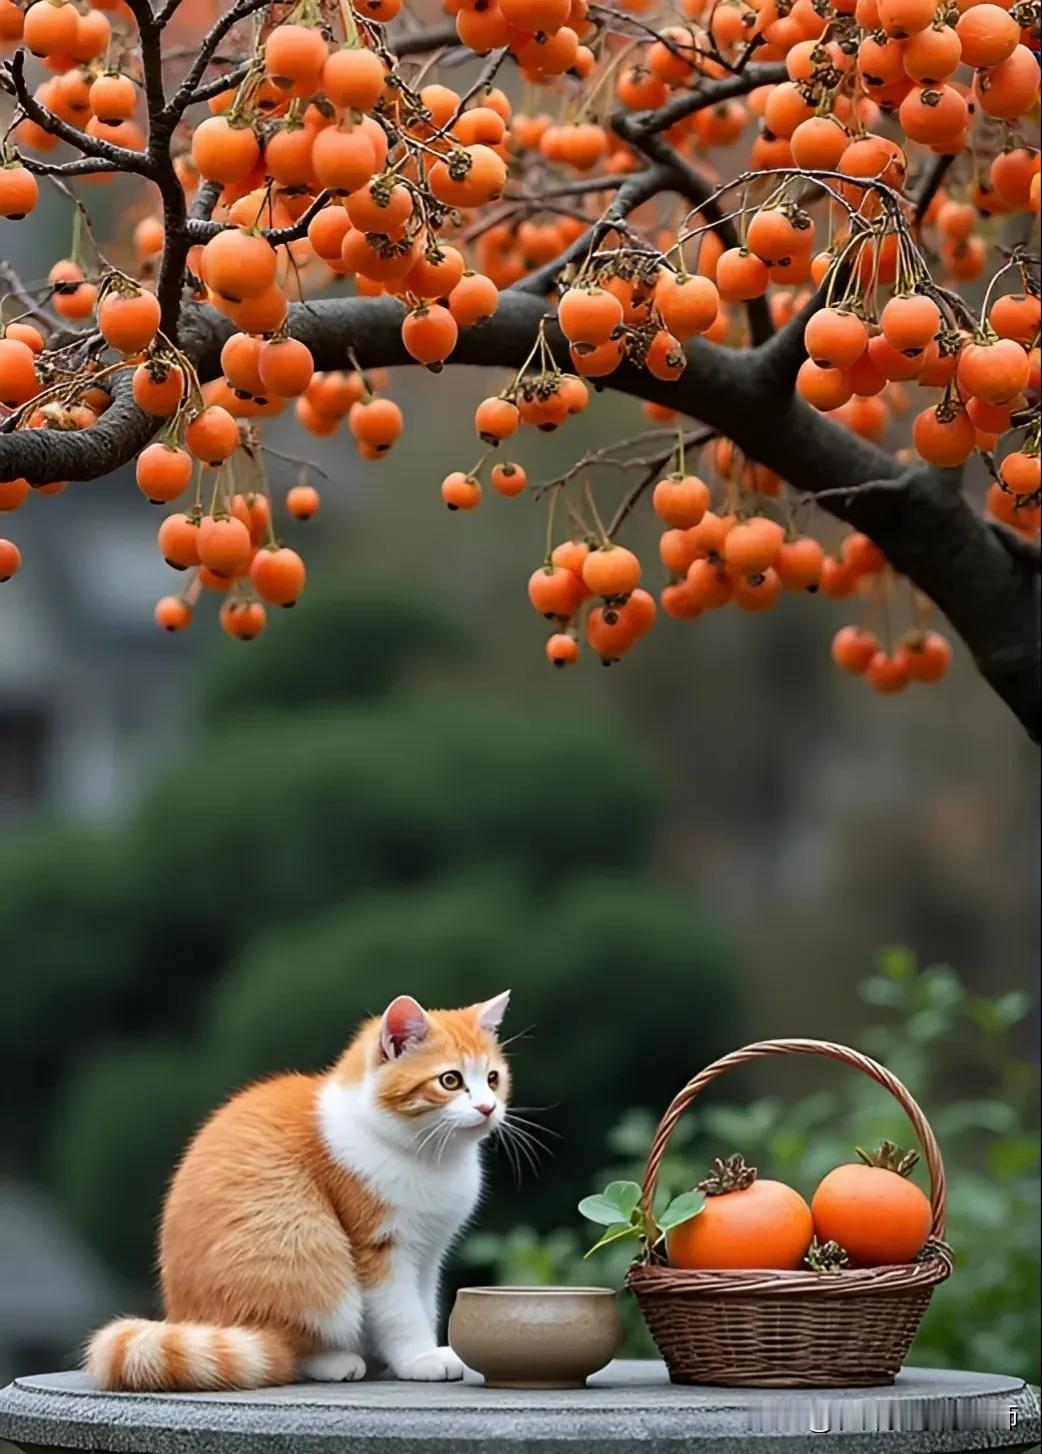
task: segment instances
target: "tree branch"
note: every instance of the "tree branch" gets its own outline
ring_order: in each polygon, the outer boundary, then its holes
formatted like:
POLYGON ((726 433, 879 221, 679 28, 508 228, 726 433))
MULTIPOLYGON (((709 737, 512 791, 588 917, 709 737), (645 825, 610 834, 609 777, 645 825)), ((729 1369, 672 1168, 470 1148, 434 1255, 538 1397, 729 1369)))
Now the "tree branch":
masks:
MULTIPOLYGON (((697 337, 687 345, 688 367, 681 379, 669 384, 625 362, 610 378, 609 387, 669 407, 727 436, 750 458, 767 465, 799 491, 822 496, 823 507, 874 539, 894 566, 935 602, 967 644, 980 671, 1035 739, 1039 733, 1039 576, 1035 567, 974 513, 952 476, 923 467, 904 472, 892 455, 835 424, 789 392, 766 389, 755 351, 732 350, 697 337), (864 490, 876 481, 897 483, 864 490)), ((0 478, 22 475, 34 480, 95 477, 129 460, 160 425, 130 404, 122 378, 114 404, 90 430, 68 435, 29 430, 0 436, 0 478)), ((362 368, 410 364, 401 336, 402 304, 389 296, 322 300, 289 308, 289 331, 307 344, 319 369, 342 369, 352 348, 362 368)), ((514 287, 504 292, 493 320, 461 333, 452 363, 491 367, 521 367, 546 309, 542 295, 514 287)), ((204 380, 218 375, 220 350, 235 325, 211 308, 192 304, 184 309, 178 340, 204 380)), ((555 357, 567 367, 568 346, 553 324, 545 332, 555 357)))
POLYGON ((426 28, 393 37, 390 42, 390 47, 394 54, 400 58, 423 55, 442 48, 461 45, 455 24, 449 23, 444 25, 426 28))
POLYGON ((249 74, 253 66, 253 61, 245 61, 229 71, 225 72, 196 88, 188 100, 186 107, 205 102, 229 90, 234 91, 249 74))
MULTIPOLYGON (((0 259, 0 283, 5 290, 0 299, 11 297, 23 308, 23 317, 29 317, 44 326, 49 334, 59 327, 58 321, 27 289, 13 266, 4 259, 0 259)), ((52 290, 48 287, 45 291, 49 297, 52 290)), ((4 321, 0 316, 0 324, 4 321)))
POLYGON ((23 429, 0 433, 0 479, 24 477, 35 485, 65 480, 90 480, 111 472, 128 462, 148 443, 161 423, 135 405, 131 393, 131 371, 116 374, 112 387, 113 403, 89 429, 66 431, 43 429, 23 429))
POLYGON ((171 97, 166 107, 167 120, 172 129, 190 104, 221 42, 231 29, 242 20, 268 4, 271 0, 237 0, 234 4, 223 14, 204 37, 195 59, 178 88, 171 97))
POLYGON ((512 286, 509 291, 545 297, 550 292, 561 273, 572 263, 579 261, 594 251, 601 240, 616 224, 642 203, 661 192, 673 188, 673 175, 669 168, 656 164, 638 173, 633 173, 625 178, 602 218, 560 255, 512 286))
POLYGON ((111 169, 148 176, 149 172, 147 158, 142 154, 92 136, 67 123, 35 99, 28 89, 24 78, 25 50, 19 47, 5 66, 11 89, 25 115, 50 134, 66 142, 88 156, 104 160, 112 164, 111 169))
MULTIPOLYGON (((763 390, 763 377, 752 365, 757 353, 720 347, 698 337, 687 345, 689 365, 681 380, 667 384, 626 363, 611 377, 610 387, 668 406, 728 436, 749 456, 775 470, 796 489, 813 495, 839 485, 854 486, 903 478, 903 488, 871 490, 822 501, 826 509, 872 537, 894 566, 935 602, 967 644, 983 676, 1037 741, 1040 728, 1039 576, 1025 560, 1012 554, 987 523, 976 515, 950 476, 925 468, 905 472, 892 455, 835 424, 790 393, 763 390)), ((319 368, 342 367, 348 345, 355 347, 362 366, 397 365, 409 361, 400 338, 401 307, 393 299, 380 298, 325 301, 291 309, 291 331, 309 345, 319 368)), ((497 315, 487 324, 462 333, 453 362, 517 367, 524 361, 544 310, 543 298, 512 288, 503 295, 497 315)), ((234 326, 213 310, 197 309, 188 316, 200 326, 186 345, 207 376, 218 371, 220 346, 234 326)), ((546 332, 556 357, 566 364, 568 348, 555 327, 546 332)))
MULTIPOLYGON (((696 206, 705 222, 711 225, 726 249, 739 246, 739 236, 732 220, 725 216, 716 199, 716 189, 713 183, 657 132, 646 133, 628 113, 615 115, 612 124, 617 133, 657 163, 669 169, 672 179, 672 189, 696 206)), ((752 344, 761 345, 774 334, 774 327, 766 295, 748 301, 746 306, 752 344)))
MULTIPOLYGON (((290 243, 304 237, 311 222, 326 205, 333 195, 331 191, 325 190, 318 194, 295 222, 281 228, 261 229, 263 235, 273 247, 290 243)), ((234 224, 190 217, 184 225, 186 236, 190 243, 205 242, 234 224)))
POLYGON ((925 168, 912 195, 916 225, 921 224, 931 202, 941 186, 948 171, 955 160, 955 156, 951 154, 939 154, 925 168))
POLYGON ((209 221, 215 208, 219 202, 222 190, 221 184, 213 181, 205 181, 200 183, 195 194, 189 216, 192 221, 209 221))
POLYGON ((737 99, 764 85, 779 83, 789 79, 785 62, 749 64, 736 74, 723 78, 701 82, 690 89, 678 93, 656 110, 626 114, 631 116, 637 130, 644 136, 665 131, 696 112, 732 99, 737 99))
POLYGON ((66 178, 71 178, 116 172, 120 170, 117 164, 103 158, 85 157, 62 162, 50 162, 24 153, 20 155, 21 164, 36 176, 66 178))
POLYGON ((169 338, 175 337, 183 290, 185 266, 190 243, 186 233, 186 210, 184 190, 174 168, 169 142, 177 119, 167 104, 163 72, 162 25, 151 9, 151 0, 126 0, 138 25, 148 120, 147 156, 151 175, 160 192, 163 211, 164 244, 157 275, 156 293, 161 309, 161 328, 169 338))

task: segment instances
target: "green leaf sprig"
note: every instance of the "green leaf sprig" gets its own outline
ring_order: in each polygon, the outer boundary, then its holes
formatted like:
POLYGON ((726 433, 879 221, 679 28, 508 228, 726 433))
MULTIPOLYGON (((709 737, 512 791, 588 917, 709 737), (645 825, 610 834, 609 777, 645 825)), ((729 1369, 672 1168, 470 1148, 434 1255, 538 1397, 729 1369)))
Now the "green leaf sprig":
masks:
POLYGON ((663 1241, 667 1233, 701 1213, 705 1203, 704 1195, 695 1189, 675 1197, 658 1215, 645 1213, 642 1203, 642 1189, 636 1182, 614 1181, 606 1186, 603 1192, 584 1198, 577 1208, 584 1217, 605 1229, 598 1241, 585 1253, 586 1258, 606 1246, 625 1239, 633 1239, 642 1243, 646 1251, 651 1251, 663 1241))

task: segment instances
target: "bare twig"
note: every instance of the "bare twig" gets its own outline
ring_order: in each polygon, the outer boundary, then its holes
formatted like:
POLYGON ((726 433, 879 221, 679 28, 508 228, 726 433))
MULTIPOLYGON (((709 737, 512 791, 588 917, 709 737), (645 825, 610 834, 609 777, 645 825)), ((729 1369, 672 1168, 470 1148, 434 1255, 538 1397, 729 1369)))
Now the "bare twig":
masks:
MULTIPOLYGON (((12 265, 5 260, 0 259, 0 282, 4 289, 4 296, 14 298, 23 311, 21 316, 29 318, 42 325, 50 332, 62 327, 57 318, 44 307, 41 301, 30 292, 12 265)), ((0 324, 6 321, 12 321, 0 318, 0 324)))
MULTIPOLYGON (((636 482, 620 503, 606 530, 607 538, 613 539, 624 521, 633 510, 650 487, 656 482, 664 468, 676 452, 676 442, 673 449, 652 463, 650 468, 640 480, 636 482)), ((717 436, 716 431, 711 429, 699 429, 684 435, 684 447, 699 448, 717 436)))
POLYGON ((271 0, 235 0, 234 4, 218 19, 201 41, 196 57, 180 85, 170 98, 166 108, 167 118, 171 126, 177 122, 187 107, 191 103, 222 40, 239 22, 269 4, 271 0))

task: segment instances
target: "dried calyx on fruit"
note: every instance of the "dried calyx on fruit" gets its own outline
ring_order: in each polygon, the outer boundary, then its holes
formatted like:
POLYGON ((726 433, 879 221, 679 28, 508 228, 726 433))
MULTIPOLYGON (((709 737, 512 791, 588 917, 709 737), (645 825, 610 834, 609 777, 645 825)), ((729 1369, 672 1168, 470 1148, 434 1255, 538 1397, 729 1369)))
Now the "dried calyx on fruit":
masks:
POLYGON ((884 1139, 877 1150, 871 1153, 858 1146, 854 1148, 857 1155, 865 1165, 893 1172, 903 1177, 909 1177, 921 1158, 918 1151, 914 1149, 905 1149, 888 1139, 884 1139))
POLYGON ((755 1182, 758 1173, 756 1167, 749 1166, 741 1154, 736 1153, 725 1159, 716 1158, 709 1174, 697 1183, 697 1189, 707 1196, 713 1197, 747 1189, 755 1182))
POLYGON ((812 1240, 805 1258, 806 1263, 810 1270, 826 1274, 836 1274, 849 1265, 849 1257, 845 1250, 834 1240, 822 1242, 815 1236, 812 1240))

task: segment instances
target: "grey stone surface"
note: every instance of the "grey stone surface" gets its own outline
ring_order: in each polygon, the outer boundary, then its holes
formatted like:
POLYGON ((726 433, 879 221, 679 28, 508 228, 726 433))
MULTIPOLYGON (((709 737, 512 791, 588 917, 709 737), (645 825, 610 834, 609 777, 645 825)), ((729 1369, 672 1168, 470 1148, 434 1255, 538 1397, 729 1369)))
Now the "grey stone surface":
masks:
POLYGON ((1039 1441, 1039 1409, 1033 1393, 1019 1379, 950 1371, 905 1369, 893 1387, 872 1390, 766 1391, 672 1386, 659 1363, 620 1360, 594 1378, 587 1390, 563 1392, 486 1390, 474 1375, 462 1384, 414 1384, 380 1381, 340 1385, 309 1384, 245 1393, 157 1395, 100 1394, 84 1373, 25 1376, 0 1392, 0 1436, 18 1445, 124 1454, 456 1454, 748 1454, 752 1451, 833 1446, 847 1454, 943 1454, 982 1449, 1028 1449, 1039 1441))

